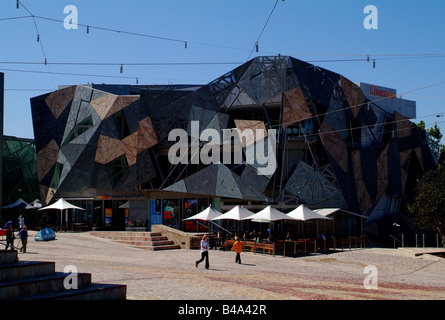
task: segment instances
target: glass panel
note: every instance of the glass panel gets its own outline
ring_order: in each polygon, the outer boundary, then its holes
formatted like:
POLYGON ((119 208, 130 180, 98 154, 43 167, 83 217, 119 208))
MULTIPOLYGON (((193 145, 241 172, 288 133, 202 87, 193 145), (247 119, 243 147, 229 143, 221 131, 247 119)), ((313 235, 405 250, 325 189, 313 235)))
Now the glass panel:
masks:
POLYGON ((163 224, 171 227, 178 228, 178 223, 179 209, 180 211, 179 204, 179 199, 170 199, 166 200, 163 200, 163 224))

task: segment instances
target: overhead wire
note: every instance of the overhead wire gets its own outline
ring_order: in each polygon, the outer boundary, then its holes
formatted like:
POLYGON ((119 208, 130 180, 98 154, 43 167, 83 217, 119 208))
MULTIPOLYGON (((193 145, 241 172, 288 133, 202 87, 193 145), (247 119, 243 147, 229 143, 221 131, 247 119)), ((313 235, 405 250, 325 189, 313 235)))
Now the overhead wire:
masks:
MULTIPOLYGON (((432 57, 445 57, 445 53, 421 53, 407 54, 405 53, 399 54, 327 54, 299 53, 299 55, 314 56, 361 56, 364 58, 356 59, 329 59, 306 61, 311 63, 332 62, 336 62, 369 61, 369 57, 381 57, 378 59, 407 58, 432 57)), ((71 62, 59 63, 51 62, 47 61, 47 56, 45 50, 41 41, 39 41, 45 59, 45 63, 26 63, 29 64, 43 64, 48 65, 52 64, 81 65, 118 65, 122 66, 129 65, 178 65, 233 64, 241 64, 244 62, 213 62, 207 63, 203 62, 175 63, 118 63, 69 63, 71 62)), ((115 29, 87 24, 82 24, 76 23, 77 26, 81 26, 87 28, 88 33, 90 28, 111 32, 136 36, 184 43, 187 48, 187 43, 193 43, 193 42, 181 39, 177 39, 169 37, 165 37, 149 34, 115 29)), ((26 10, 29 15, 16 17, 0 18, 0 21, 19 19, 32 18, 34 23, 35 28, 39 38, 41 37, 37 26, 36 19, 40 19, 60 23, 64 23, 63 20, 37 15, 35 15, 24 5, 22 1, 17 0, 17 4, 19 4, 26 10)), ((263 26, 261 31, 253 48, 251 49, 248 60, 249 60, 261 37, 278 3, 278 0, 276 1, 266 21, 263 26)), ((196 42, 196 44, 221 47, 230 49, 249 50, 244 48, 236 48, 199 42, 196 42)))
POLYGON ((276 7, 279 0, 276 0, 276 1, 266 21, 263 26, 261 31, 247 59, 247 61, 250 60, 251 57, 254 50, 259 51, 258 44, 261 37, 272 15, 276 7))
MULTIPOLYGON (((47 55, 43 45, 43 42, 40 35, 39 29, 37 25, 35 17, 26 6, 24 6, 22 2, 19 0, 17 0, 17 8, 18 10, 20 4, 30 15, 33 21, 35 29, 37 33, 37 41, 40 45, 41 51, 42 51, 45 63, 46 66, 47 62, 47 55)), ((48 66, 49 73, 51 76, 52 81, 55 88, 57 88, 57 86, 52 73, 50 67, 48 66)))
MULTIPOLYGON (((17 4, 20 4, 27 12, 30 16, 21 16, 17 17, 1 18, 0 21, 13 20, 32 18, 45 62, 0 62, 0 64, 43 64, 49 67, 49 65, 83 65, 106 66, 121 65, 121 73, 124 65, 143 66, 170 65, 174 66, 197 65, 240 64, 243 62, 166 62, 148 63, 144 62, 140 63, 114 63, 74 62, 49 62, 42 42, 36 20, 38 19, 56 22, 65 22, 61 20, 42 16, 35 15, 19 0, 17 0, 17 4)), ((445 53, 419 53, 409 54, 404 53, 400 54, 375 54, 371 55, 357 54, 304 54, 314 56, 362 56, 365 58, 343 59, 329 59, 310 61, 306 62, 339 62, 370 61, 370 57, 379 57, 379 60, 418 58, 445 57, 445 53)), ((82 24, 76 24, 86 28, 88 33, 90 28, 105 31, 155 39, 169 41, 180 42, 184 43, 186 48, 189 41, 135 32, 126 31, 98 26, 82 24)), ((107 75, 61 72, 52 72, 49 68, 50 72, 40 71, 9 69, 2 69, 6 71, 50 74, 54 85, 56 87, 53 74, 66 75, 96 77, 116 78, 131 79, 138 79, 139 77, 107 75)), ((279 1, 276 1, 266 21, 263 26, 261 31, 254 46, 250 51, 249 60, 254 50, 258 48, 259 41, 264 32, 267 25, 279 1)), ((427 87, 423 87, 402 93, 402 95, 411 92, 422 89, 427 87)), ((332 111, 331 113, 345 110, 345 108, 332 111)), ((354 109, 357 105, 348 107, 354 109)), ((209 45, 211 44, 199 43, 203 45, 209 45)), ((330 114, 326 112, 324 115, 330 114)), ((321 114, 312 117, 317 117, 321 114)))

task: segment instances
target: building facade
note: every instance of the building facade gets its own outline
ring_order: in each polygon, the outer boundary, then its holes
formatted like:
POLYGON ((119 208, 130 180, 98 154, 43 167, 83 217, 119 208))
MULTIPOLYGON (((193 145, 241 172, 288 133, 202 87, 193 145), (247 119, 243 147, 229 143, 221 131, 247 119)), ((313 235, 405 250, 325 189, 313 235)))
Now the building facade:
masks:
POLYGON ((41 200, 47 204, 60 197, 88 202, 93 223, 120 229, 133 220, 143 224, 164 223, 183 230, 196 230, 196 224, 183 220, 211 204, 224 212, 239 203, 254 211, 270 203, 285 212, 302 203, 312 208, 340 208, 366 216, 371 224, 399 211, 405 199, 410 198, 424 173, 438 165, 438 143, 410 121, 416 115, 415 102, 397 98, 395 89, 366 84, 355 84, 341 75, 288 56, 256 57, 204 86, 147 86, 79 85, 69 86, 31 99, 41 200), (187 133, 187 149, 171 152, 178 144, 178 137, 172 139, 171 132, 176 129, 187 133), (205 133, 219 134, 222 138, 229 131, 235 134, 227 139, 217 147, 213 146, 205 133), (266 164, 257 157, 259 149, 275 160, 270 171, 265 171, 266 164), (263 129, 264 136, 255 135, 252 140, 240 139, 244 131, 263 129), (203 155, 214 160, 209 163, 201 160, 203 155), (179 154, 183 161, 171 162, 179 154), (219 162, 212 156, 220 152, 219 162))
MULTIPOLYGON (((10 206, 21 198, 28 203, 40 198, 39 185, 37 170, 36 151, 33 139, 20 138, 11 136, 3 136, 2 145, 2 202, 0 207, 10 206)), ((35 227, 39 218, 39 214, 34 210, 24 210, 24 208, 0 208, 0 224, 3 228, 4 223, 10 220, 14 221, 14 227, 16 227, 15 223, 19 214, 23 215, 28 226, 35 227)))

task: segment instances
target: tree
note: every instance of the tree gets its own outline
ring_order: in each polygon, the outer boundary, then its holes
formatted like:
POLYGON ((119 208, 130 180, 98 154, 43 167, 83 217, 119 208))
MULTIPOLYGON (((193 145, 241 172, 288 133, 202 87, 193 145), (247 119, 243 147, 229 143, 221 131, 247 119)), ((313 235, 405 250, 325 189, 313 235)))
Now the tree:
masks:
POLYGON ((424 121, 422 120, 417 124, 416 124, 418 127, 425 131, 430 135, 437 139, 439 142, 442 137, 443 136, 440 131, 440 129, 437 124, 436 122, 434 125, 435 126, 428 129, 426 129, 426 125, 424 121))
POLYGON ((443 136, 440 131, 440 129, 437 124, 436 122, 433 127, 425 131, 429 134, 435 138, 436 138, 439 142, 442 137, 443 136))
POLYGON ((438 232, 442 240, 442 244, 445 246, 445 168, 442 167, 436 170, 432 170, 425 174, 423 178, 422 184, 415 198, 413 205, 409 207, 409 211, 413 218, 415 223, 421 228, 426 230, 430 230, 438 232))

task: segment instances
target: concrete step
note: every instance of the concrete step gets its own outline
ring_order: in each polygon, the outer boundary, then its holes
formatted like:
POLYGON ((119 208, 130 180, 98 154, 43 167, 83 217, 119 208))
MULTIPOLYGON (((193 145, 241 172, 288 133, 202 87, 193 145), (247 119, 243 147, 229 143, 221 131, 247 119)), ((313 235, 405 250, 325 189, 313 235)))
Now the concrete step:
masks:
POLYGON ((168 250, 177 249, 181 249, 180 245, 170 244, 172 245, 157 245, 153 246, 151 245, 147 245, 141 244, 143 245, 131 245, 129 246, 141 249, 157 251, 160 250, 168 250))
POLYGON ((106 238, 110 238, 122 236, 127 237, 137 237, 144 236, 146 237, 161 236, 161 232, 145 232, 125 231, 91 231, 90 234, 94 236, 97 236, 106 238))
POLYGON ((23 261, 19 261, 14 263, 0 265, 0 283, 10 281, 16 279, 22 279, 50 275, 55 273, 55 262, 43 262, 23 261))
POLYGON ((104 284, 91 283, 91 274, 85 273, 77 273, 77 279, 78 289, 65 289, 64 281, 70 275, 69 284, 72 285, 72 281, 73 274, 55 272, 55 263, 42 261, 19 261, 17 251, 9 251, 0 250, 0 300, 5 300, 9 299, 18 300, 60 299, 83 300, 126 300, 126 285, 104 284))
POLYGON ((134 236, 129 237, 123 236, 117 236, 109 239, 116 241, 163 241, 168 240, 168 238, 164 236, 147 237, 147 236, 134 237, 134 236))
POLYGON ((108 284, 92 283, 91 285, 83 288, 66 290, 51 292, 46 293, 38 295, 32 295, 24 296, 14 300, 126 300, 126 295, 127 287, 124 285, 108 284))
POLYGON ((152 246, 171 245, 175 243, 171 240, 152 241, 145 241, 127 240, 113 240, 116 242, 132 245, 147 245, 152 246))
MULTIPOLYGON (((0 283, 0 299, 15 299, 26 296, 44 294, 50 292, 66 290, 64 286, 64 280, 69 274, 57 272, 51 275, 20 279, 16 279, 0 283)), ((85 273, 77 273, 77 280, 78 288, 83 288, 91 285, 91 274, 85 273)))
POLYGON ((0 250, 0 265, 4 264, 8 264, 16 262, 18 259, 18 254, 17 250, 0 250))
POLYGON ((138 248, 150 250, 161 250, 180 249, 180 246, 175 244, 174 241, 170 240, 159 232, 125 232, 115 231, 117 232, 109 231, 111 232, 103 231, 94 231, 89 234, 96 236, 112 240, 113 241, 129 245, 133 247, 138 248))

